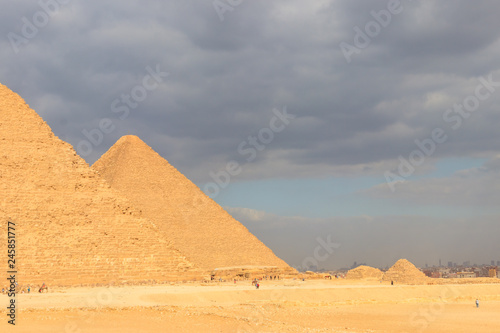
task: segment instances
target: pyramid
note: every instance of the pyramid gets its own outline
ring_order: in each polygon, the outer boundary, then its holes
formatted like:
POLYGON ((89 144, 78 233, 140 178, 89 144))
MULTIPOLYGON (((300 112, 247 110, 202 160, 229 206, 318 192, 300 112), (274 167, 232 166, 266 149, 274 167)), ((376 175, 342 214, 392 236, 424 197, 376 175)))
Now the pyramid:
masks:
POLYGON ((1 221, 0 244, 6 244, 6 224, 9 219, 16 224, 16 257, 19 284, 80 285, 115 283, 137 283, 154 280, 159 281, 185 279, 200 275, 200 271, 180 253, 160 231, 154 222, 144 217, 129 201, 114 190, 77 154, 71 145, 57 138, 46 123, 16 94, 0 83, 0 209, 4 212, 0 217, 1 221))
POLYGON ((408 284, 417 284, 425 282, 428 279, 426 275, 417 268, 409 261, 405 259, 399 259, 391 268, 384 273, 383 280, 386 281, 391 281, 408 284))
POLYGON ((384 274, 381 270, 368 266, 367 266, 362 265, 348 271, 346 275, 346 279, 364 279, 371 278, 375 279, 380 280, 384 274))
POLYGON ((295 271, 283 261, 213 200, 203 193, 200 189, 138 137, 129 135, 121 138, 92 166, 109 184, 127 197, 136 207, 140 208, 145 216, 154 220, 162 231, 189 260, 201 268, 209 270, 231 269, 237 267, 279 269, 290 272, 295 271))

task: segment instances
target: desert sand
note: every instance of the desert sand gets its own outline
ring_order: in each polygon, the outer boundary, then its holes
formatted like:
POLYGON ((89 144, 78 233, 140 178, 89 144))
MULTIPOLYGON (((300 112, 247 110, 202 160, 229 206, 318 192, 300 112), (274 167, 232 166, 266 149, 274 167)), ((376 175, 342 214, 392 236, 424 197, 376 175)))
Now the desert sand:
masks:
MULTIPOLYGON (((215 332, 498 332, 500 325, 500 285, 497 278, 479 284, 391 285, 385 281, 336 279, 332 280, 291 280, 262 281, 257 291, 249 281, 200 283, 196 282, 173 285, 57 288, 46 294, 31 293, 18 295, 17 325, 14 329, 5 319, 0 322, 0 332, 215 332), (476 298, 480 299, 480 307, 476 308, 474 302, 476 298)), ((0 295, 0 303, 6 304, 7 295, 0 295)), ((6 318, 4 308, 1 317, 6 318)))

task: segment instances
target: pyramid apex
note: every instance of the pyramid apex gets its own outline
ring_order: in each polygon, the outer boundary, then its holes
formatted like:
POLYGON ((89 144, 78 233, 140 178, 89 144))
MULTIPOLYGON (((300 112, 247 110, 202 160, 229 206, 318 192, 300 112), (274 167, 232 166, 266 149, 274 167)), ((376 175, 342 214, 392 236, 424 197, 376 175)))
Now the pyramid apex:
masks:
POLYGON ((20 95, 16 93, 6 86, 0 83, 0 139, 6 139, 13 140, 21 133, 29 133, 31 141, 42 141, 54 137, 54 135, 52 131, 45 121, 32 109, 29 106, 20 95))
POLYGON ((122 163, 130 164, 131 163, 137 167, 140 165, 151 163, 155 164, 165 164, 171 167, 167 160, 163 158, 150 146, 139 137, 135 135, 124 135, 117 141, 93 164, 93 168, 99 172, 103 172, 106 165, 109 167, 108 163, 116 164, 119 158, 122 162, 119 163, 122 163))
POLYGON ((110 151, 114 150, 115 149, 123 149, 127 150, 134 149, 147 150, 152 149, 150 146, 139 137, 135 135, 124 135, 117 141, 115 143, 110 149, 110 151))
POLYGON ((137 136, 135 135, 123 135, 117 142, 117 143, 120 142, 145 142, 137 136))

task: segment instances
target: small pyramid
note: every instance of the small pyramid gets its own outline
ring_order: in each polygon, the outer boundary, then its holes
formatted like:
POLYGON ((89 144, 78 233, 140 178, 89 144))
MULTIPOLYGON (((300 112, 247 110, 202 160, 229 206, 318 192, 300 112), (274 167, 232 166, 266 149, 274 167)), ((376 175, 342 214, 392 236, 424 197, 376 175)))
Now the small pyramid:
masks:
POLYGON ((189 260, 199 267, 209 270, 249 266, 268 266, 288 271, 294 271, 289 266, 253 235, 214 201, 206 195, 194 184, 138 137, 129 135, 121 138, 92 166, 110 185, 128 198, 136 207, 140 208, 145 216, 155 221, 160 229, 189 260))
POLYGON ((405 259, 399 259, 389 270, 384 273, 383 280, 386 281, 392 281, 401 283, 412 284, 417 284, 425 282, 428 279, 426 275, 417 268, 409 261, 405 259))
POLYGON ((375 279, 379 280, 383 277, 384 273, 380 270, 369 266, 362 265, 348 271, 345 278, 348 279, 375 279))
MULTIPOLYGON (((159 281, 184 279, 201 274, 159 231, 157 226, 145 217, 126 199, 113 189, 76 153, 71 145, 58 139, 52 132, 50 128, 20 97, 5 86, 0 84, 0 209, 5 212, 0 221, 3 230, 7 229, 8 219, 16 224, 16 259, 19 284, 78 285, 82 284, 138 282, 149 280, 159 281)), ((0 232, 0 244, 6 244, 7 232, 0 232)))

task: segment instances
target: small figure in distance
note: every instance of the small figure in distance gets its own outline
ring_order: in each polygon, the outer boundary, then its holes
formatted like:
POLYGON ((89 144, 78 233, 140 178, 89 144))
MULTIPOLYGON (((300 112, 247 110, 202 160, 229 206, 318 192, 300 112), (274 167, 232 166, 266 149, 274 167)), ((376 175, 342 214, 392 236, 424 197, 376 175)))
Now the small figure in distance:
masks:
POLYGON ((29 294, 31 289, 30 286, 29 284, 27 290, 28 292, 29 294))
POLYGON ((260 286, 258 282, 257 282, 255 286, 256 286, 256 289, 259 289, 259 285, 260 286))
POLYGON ((391 285, 393 285, 393 281, 391 279, 391 285))
POLYGON ((479 300, 477 299, 475 300, 476 308, 480 307, 479 306, 479 300))

